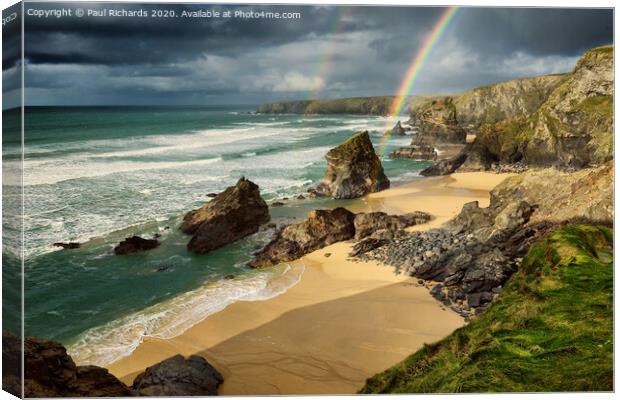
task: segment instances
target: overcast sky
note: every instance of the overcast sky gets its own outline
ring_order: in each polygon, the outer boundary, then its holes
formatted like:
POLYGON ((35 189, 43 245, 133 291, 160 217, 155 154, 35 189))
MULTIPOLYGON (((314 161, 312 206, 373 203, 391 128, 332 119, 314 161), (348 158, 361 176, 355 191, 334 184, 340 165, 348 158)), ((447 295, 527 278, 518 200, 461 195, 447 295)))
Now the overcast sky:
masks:
MULTIPOLYGON (((42 18, 25 16, 26 103, 32 105, 133 105, 148 104, 197 105, 248 104, 285 99, 324 98, 366 95, 391 95, 395 93, 411 61, 442 12, 442 8, 398 7, 377 7, 223 6, 157 5, 179 13, 185 9, 300 12, 301 19, 179 18, 82 17, 42 18)), ((461 8, 428 59, 411 94, 454 93, 480 85, 529 76, 570 71, 583 50, 613 42, 613 15, 611 10, 556 9, 461 8)), ((4 92, 17 88, 9 82, 17 73, 18 55, 5 50, 3 59, 4 92)), ((76 8, 95 9, 93 4, 26 4, 26 9, 76 8)), ((151 10, 153 6, 103 4, 98 7, 151 10)))

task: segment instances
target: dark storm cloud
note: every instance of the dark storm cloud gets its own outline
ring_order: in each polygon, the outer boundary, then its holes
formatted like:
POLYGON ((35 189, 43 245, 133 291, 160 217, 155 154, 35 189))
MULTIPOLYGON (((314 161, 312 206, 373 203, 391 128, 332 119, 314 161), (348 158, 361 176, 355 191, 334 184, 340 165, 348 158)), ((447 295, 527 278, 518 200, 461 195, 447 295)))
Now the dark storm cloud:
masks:
MULTIPOLYGON (((45 18, 26 17, 26 75, 27 97, 41 103, 66 102, 77 94, 83 104, 107 102, 122 104, 200 104, 211 101, 239 103, 251 103, 313 95, 327 97, 393 94, 412 59, 443 10, 435 7, 236 6, 190 5, 153 5, 105 4, 98 7, 133 9, 184 9, 289 11, 302 13, 302 19, 278 20, 257 19, 45 18)), ((571 69, 578 55, 585 49, 613 42, 613 15, 611 10, 563 9, 464 8, 460 10, 431 56, 415 87, 416 93, 453 92, 492 82, 544 73, 563 72, 571 69)), ((27 8, 59 8, 58 4, 28 4, 27 8)), ((95 5, 72 3, 64 7, 92 9, 95 5)), ((17 59, 5 57, 2 69, 10 68, 17 59)))

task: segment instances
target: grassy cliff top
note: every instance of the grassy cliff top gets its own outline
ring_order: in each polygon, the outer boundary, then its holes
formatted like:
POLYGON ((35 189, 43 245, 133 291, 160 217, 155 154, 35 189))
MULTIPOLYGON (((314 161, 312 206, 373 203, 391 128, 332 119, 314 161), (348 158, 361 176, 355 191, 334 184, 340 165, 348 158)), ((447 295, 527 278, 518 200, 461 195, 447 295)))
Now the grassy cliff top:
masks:
POLYGON ((609 228, 586 225, 562 227, 532 247, 518 270, 506 284, 500 296, 486 312, 438 343, 428 345, 390 369, 369 379, 360 393, 478 392, 613 391, 613 233, 609 228))

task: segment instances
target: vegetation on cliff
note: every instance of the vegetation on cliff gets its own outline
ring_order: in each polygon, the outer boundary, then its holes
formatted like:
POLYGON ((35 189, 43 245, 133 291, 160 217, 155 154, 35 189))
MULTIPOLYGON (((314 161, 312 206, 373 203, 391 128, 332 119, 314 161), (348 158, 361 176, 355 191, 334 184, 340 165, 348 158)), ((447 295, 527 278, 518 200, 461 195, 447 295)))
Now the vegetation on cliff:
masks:
POLYGON ((557 85, 536 111, 530 115, 511 118, 498 122, 484 124, 479 128, 477 141, 499 162, 507 163, 523 161, 530 165, 548 165, 555 164, 580 168, 589 164, 600 164, 613 158, 613 45, 589 50, 580 58, 573 72, 557 85))
POLYGON ((438 343, 428 345, 392 368, 369 379, 360 393, 480 392, 603 391, 613 390, 613 234, 610 228, 588 225, 574 225, 561 228, 531 247, 516 273, 509 279, 500 295, 486 312, 438 343))

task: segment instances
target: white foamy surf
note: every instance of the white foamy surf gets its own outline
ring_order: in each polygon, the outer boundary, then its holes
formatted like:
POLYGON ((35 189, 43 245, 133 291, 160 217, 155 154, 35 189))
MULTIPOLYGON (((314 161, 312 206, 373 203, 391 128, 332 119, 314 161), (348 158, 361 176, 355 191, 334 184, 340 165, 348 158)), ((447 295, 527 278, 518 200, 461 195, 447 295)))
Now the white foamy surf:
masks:
POLYGON ((277 266, 265 271, 254 272, 245 277, 209 283, 195 290, 181 294, 171 299, 98 327, 87 330, 72 344, 68 346, 68 352, 78 365, 93 365, 106 366, 130 354, 147 338, 170 339, 180 335, 193 326, 238 301, 258 301, 267 300, 284 293, 300 281, 304 271, 304 266, 299 264, 294 266, 277 266))

